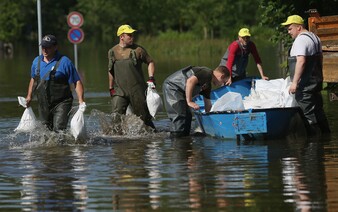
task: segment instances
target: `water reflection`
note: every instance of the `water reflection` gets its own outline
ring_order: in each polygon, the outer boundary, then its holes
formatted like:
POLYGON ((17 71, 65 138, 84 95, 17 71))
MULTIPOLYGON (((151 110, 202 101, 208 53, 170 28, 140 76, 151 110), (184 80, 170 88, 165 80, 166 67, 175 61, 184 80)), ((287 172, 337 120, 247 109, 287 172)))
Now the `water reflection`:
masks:
POLYGON ((230 140, 220 140, 207 137, 190 137, 178 139, 170 139, 166 133, 155 136, 144 136, 125 138, 119 136, 101 137, 106 142, 66 145, 58 143, 48 145, 38 142, 34 145, 30 144, 2 145, 0 152, 3 157, 0 167, 0 188, 3 192, 0 196, 0 207, 11 205, 4 199, 9 199, 20 204, 22 210, 82 211, 87 210, 198 210, 226 210, 230 208, 256 210, 276 210, 276 204, 284 211, 302 211, 323 210, 337 206, 336 194, 337 178, 334 171, 338 164, 336 159, 326 162, 337 154, 337 148, 326 148, 332 138, 263 141, 259 140, 249 144, 240 143, 230 140), (19 199, 15 197, 18 190, 20 194, 19 199), (331 202, 329 207, 325 201, 331 202))
POLYGON ((298 211, 309 211, 326 210, 326 178, 323 161, 324 155, 324 150, 323 148, 325 139, 318 138, 306 139, 301 140, 301 139, 296 140, 280 141, 277 146, 277 142, 272 144, 269 152, 271 156, 271 162, 275 164, 277 158, 281 171, 282 191, 284 202, 293 206, 298 211))
POLYGON ((225 142, 214 140, 207 142, 202 142, 205 146, 205 154, 214 164, 216 171, 209 170, 212 174, 216 172, 215 179, 215 184, 217 204, 219 208, 230 207, 234 207, 234 206, 242 208, 251 207, 259 207, 256 202, 258 197, 254 194, 258 191, 263 194, 266 192, 267 180, 268 173, 267 158, 267 147, 264 143, 258 141, 249 145, 237 145, 237 142, 225 142))
POLYGON ((77 206, 75 207, 79 210, 83 210, 86 209, 87 205, 87 199, 89 198, 88 193, 88 181, 87 176, 86 176, 81 173, 85 173, 88 171, 87 168, 87 163, 86 165, 87 158, 86 151, 82 151, 79 147, 73 147, 71 156, 73 159, 72 163, 74 174, 74 175, 79 177, 75 178, 72 184, 74 196, 75 201, 72 203, 77 206))
POLYGON ((58 211, 67 211, 82 210, 86 208, 87 192, 87 179, 78 176, 85 170, 83 162, 85 158, 78 148, 70 149, 61 149, 57 147, 53 147, 50 151, 43 151, 39 148, 29 149, 25 149, 22 153, 24 164, 17 168, 26 170, 20 179, 22 185, 21 196, 21 201, 22 210, 27 211, 43 211, 47 210, 58 211))
POLYGON ((147 146, 147 150, 145 153, 145 168, 148 172, 149 183, 148 187, 149 191, 150 207, 153 209, 158 209, 160 206, 160 194, 162 185, 161 181, 162 177, 161 168, 163 165, 162 160, 163 162, 163 152, 161 149, 161 147, 157 141, 151 141, 147 146))

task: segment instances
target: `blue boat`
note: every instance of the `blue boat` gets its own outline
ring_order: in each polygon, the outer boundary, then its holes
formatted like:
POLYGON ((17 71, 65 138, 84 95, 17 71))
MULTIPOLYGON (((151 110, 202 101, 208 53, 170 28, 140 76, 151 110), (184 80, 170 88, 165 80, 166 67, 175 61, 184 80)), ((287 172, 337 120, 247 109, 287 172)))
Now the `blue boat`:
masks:
MULTIPOLYGON (((194 111, 195 118, 201 129, 206 134, 217 138, 234 139, 240 140, 242 136, 246 140, 253 140, 258 138, 271 139, 283 138, 289 135, 306 135, 305 124, 305 118, 302 110, 298 107, 273 108, 261 109, 252 109, 239 112, 228 111, 216 112, 204 112, 204 102, 202 96, 198 96, 193 99, 200 107, 200 111, 194 111)), ((254 82, 254 78, 248 78, 235 82, 228 86, 224 86, 214 90, 211 93, 211 102, 213 103, 224 94, 230 91, 240 93, 243 97, 250 95, 250 90, 254 82)))

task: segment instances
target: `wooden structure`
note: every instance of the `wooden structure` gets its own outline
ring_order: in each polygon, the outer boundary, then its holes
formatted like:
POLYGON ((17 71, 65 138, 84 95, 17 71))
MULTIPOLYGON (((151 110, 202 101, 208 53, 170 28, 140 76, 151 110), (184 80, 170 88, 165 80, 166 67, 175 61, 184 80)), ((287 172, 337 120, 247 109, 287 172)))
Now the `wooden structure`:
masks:
POLYGON ((310 31, 316 34, 320 38, 322 43, 323 57, 323 70, 324 82, 331 83, 338 83, 338 15, 332 16, 324 16, 320 17, 319 13, 314 9, 309 11, 310 16, 308 19, 308 26, 310 31))

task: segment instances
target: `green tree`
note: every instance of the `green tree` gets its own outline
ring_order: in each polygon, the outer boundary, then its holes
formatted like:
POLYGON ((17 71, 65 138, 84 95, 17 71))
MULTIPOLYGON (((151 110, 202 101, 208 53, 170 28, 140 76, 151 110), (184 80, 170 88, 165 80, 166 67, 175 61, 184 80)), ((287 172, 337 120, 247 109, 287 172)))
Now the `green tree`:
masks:
POLYGON ((21 33, 22 27, 24 24, 22 17, 22 12, 20 8, 21 8, 20 1, 2 0, 1 0, 0 5, 0 41, 10 42, 11 41, 18 39, 21 33))
POLYGON ((121 10, 119 8, 118 0, 117 1, 95 0, 96 1, 90 0, 82 0, 76 5, 76 9, 83 14, 84 18, 84 23, 83 28, 86 34, 86 37, 93 38, 96 42, 103 41, 107 41, 112 40, 115 35, 113 33, 116 29, 116 27, 120 21, 122 16, 124 12, 121 10))
POLYGON ((260 7, 260 25, 275 29, 275 32, 271 39, 273 42, 277 43, 282 41, 285 47, 290 47, 292 42, 290 36, 286 34, 285 28, 281 26, 281 23, 285 21, 289 15, 297 14, 303 17, 306 25, 309 15, 308 11, 311 9, 317 9, 322 16, 333 15, 337 15, 338 1, 334 0, 302 0, 298 1, 290 0, 261 0, 260 7))

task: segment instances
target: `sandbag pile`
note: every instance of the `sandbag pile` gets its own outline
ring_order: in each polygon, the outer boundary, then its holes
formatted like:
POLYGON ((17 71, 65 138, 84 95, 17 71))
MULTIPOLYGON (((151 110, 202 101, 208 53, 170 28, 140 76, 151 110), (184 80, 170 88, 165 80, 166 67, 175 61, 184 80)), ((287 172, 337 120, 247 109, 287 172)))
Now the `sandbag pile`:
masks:
POLYGON ((216 100, 211 109, 211 112, 220 111, 239 111, 251 109, 273 108, 277 108, 292 107, 296 106, 296 102, 293 94, 289 94, 289 88, 291 84, 290 77, 288 77, 285 79, 281 78, 272 80, 255 80, 255 86, 251 90, 249 96, 245 96, 243 100, 241 94, 234 92, 226 92, 223 96, 216 100))
POLYGON ((245 109, 271 108, 277 108, 292 107, 296 106, 296 102, 294 98, 294 94, 289 94, 289 88, 291 84, 291 81, 289 77, 285 79, 281 78, 272 80, 255 80, 255 87, 251 89, 250 95, 244 98, 243 102, 245 109))

